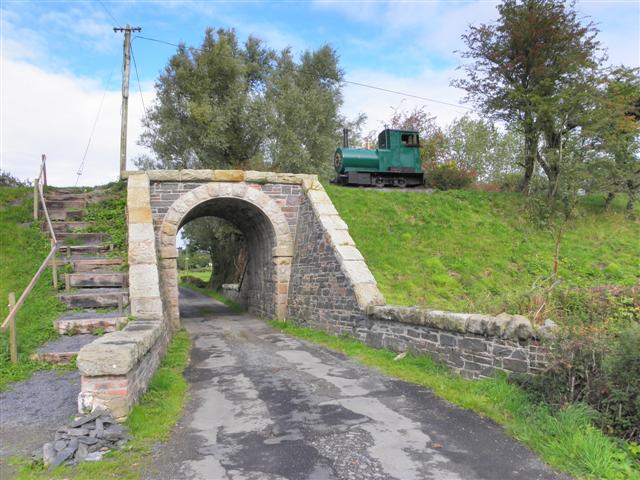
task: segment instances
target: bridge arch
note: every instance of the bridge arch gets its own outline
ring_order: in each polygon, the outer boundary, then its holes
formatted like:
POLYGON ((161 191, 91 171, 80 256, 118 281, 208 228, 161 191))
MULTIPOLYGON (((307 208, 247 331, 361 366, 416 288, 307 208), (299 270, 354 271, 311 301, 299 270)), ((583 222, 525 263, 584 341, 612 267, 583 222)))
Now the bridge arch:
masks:
POLYGON ((162 220, 159 231, 160 284, 165 310, 174 326, 179 325, 176 235, 180 228, 190 221, 200 217, 209 216, 219 217, 234 224, 245 236, 249 253, 247 269, 240 293, 252 313, 265 317, 285 319, 293 250, 293 239, 287 219, 276 201, 260 190, 258 184, 213 182, 199 186, 180 196, 168 209, 162 220))

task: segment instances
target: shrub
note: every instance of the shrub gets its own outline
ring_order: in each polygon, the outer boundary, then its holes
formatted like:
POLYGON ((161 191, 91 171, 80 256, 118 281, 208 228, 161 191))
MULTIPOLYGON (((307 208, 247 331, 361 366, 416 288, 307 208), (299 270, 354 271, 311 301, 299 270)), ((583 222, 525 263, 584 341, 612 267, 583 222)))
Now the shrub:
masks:
POLYGON ((425 185, 430 188, 434 188, 439 190, 462 189, 472 185, 475 181, 476 176, 474 172, 462 169, 453 162, 448 162, 443 164, 434 164, 428 165, 425 169, 425 185))
POLYGON ((575 403, 584 403, 599 413, 594 422, 606 433, 613 434, 630 441, 640 442, 640 308, 628 297, 610 298, 605 302, 600 298, 590 304, 585 303, 587 296, 566 295, 565 313, 573 312, 572 320, 563 327, 551 343, 549 364, 544 372, 536 377, 515 379, 536 398, 558 408, 575 403), (593 312, 599 312, 598 323, 593 312))

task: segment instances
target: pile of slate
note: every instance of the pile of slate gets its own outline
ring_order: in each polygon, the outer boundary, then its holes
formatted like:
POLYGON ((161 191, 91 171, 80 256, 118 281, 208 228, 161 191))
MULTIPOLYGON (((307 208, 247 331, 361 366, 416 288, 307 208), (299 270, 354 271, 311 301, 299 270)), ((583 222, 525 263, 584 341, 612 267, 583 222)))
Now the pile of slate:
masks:
POLYGON ((68 466, 72 466, 84 461, 100 461, 106 452, 123 447, 130 437, 126 429, 122 426, 105 410, 96 409, 89 415, 78 417, 66 427, 59 428, 56 432, 54 442, 45 443, 41 450, 34 452, 34 459, 42 460, 45 466, 51 470, 63 464, 68 466))

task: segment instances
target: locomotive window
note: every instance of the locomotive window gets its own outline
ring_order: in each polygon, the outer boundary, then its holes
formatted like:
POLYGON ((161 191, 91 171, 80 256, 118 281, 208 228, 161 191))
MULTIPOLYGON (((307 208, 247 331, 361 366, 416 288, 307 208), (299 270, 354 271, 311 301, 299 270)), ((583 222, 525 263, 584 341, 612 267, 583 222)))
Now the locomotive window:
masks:
POLYGON ((381 149, 385 149, 387 148, 386 141, 386 131, 384 131, 380 133, 378 139, 378 148, 381 149))
POLYGON ((418 147, 419 145, 418 135, 416 134, 402 134, 401 136, 401 140, 402 144, 403 144, 410 147, 418 147))

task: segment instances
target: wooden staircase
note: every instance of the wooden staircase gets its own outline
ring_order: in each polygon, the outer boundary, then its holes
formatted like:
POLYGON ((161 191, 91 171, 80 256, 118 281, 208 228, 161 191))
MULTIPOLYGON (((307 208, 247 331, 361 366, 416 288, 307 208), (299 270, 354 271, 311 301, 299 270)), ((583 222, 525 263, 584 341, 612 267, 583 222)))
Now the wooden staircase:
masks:
MULTIPOLYGON (((112 255, 113 248, 106 233, 86 232, 94 223, 85 220, 88 203, 106 199, 103 195, 95 192, 81 193, 76 191, 57 190, 45 193, 47 206, 59 247, 59 253, 56 261, 59 266, 66 265, 65 270, 71 271, 62 274, 64 290, 57 296, 69 309, 54 322, 54 328, 63 336, 41 348, 35 356, 38 360, 54 363, 66 363, 74 359, 81 347, 95 339, 95 333, 105 333, 117 330, 127 323, 129 298, 128 287, 128 275, 121 271, 123 260, 112 255)), ((49 231, 45 223, 42 229, 49 231)))

